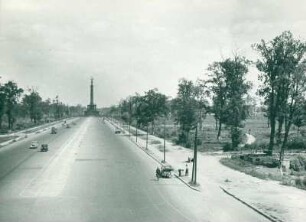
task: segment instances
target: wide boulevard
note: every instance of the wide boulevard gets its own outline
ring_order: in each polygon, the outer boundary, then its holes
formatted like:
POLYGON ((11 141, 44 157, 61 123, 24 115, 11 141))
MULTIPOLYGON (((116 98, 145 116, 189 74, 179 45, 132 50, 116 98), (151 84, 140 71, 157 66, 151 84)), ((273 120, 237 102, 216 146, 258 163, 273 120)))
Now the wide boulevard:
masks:
POLYGON ((71 128, 59 127, 57 134, 51 134, 49 130, 32 135, 25 139, 4 147, 0 149, 0 221, 6 222, 13 221, 102 221, 252 221, 265 221, 265 218, 225 194, 210 194, 211 200, 197 191, 191 189, 176 178, 155 180, 155 169, 159 164, 131 142, 126 136, 115 134, 111 128, 99 118, 90 117, 77 119, 75 125, 71 124, 71 128), (40 152, 40 149, 29 149, 32 140, 36 140, 41 144, 46 142, 49 146, 49 152, 40 152))

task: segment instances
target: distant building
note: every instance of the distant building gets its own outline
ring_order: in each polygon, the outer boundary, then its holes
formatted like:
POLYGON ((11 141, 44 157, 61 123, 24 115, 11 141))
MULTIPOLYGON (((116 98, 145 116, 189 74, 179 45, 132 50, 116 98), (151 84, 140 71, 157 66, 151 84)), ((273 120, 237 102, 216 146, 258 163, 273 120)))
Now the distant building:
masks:
POLYGON ((97 111, 96 105, 94 103, 94 91, 93 78, 91 78, 90 93, 90 103, 87 107, 86 111, 85 112, 85 116, 99 116, 99 111, 97 111))

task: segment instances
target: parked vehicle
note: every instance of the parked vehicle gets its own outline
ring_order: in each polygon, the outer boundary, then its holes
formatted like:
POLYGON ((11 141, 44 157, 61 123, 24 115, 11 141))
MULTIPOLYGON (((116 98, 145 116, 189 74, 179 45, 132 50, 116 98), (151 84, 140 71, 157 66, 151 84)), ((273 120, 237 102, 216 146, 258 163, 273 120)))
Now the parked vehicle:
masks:
POLYGON ((57 133, 57 129, 54 127, 52 127, 51 130, 51 134, 56 134, 57 133))
POLYGON ((120 134, 121 132, 122 131, 118 128, 115 129, 115 134, 120 134))
POLYGON ((48 150, 48 144, 42 144, 41 147, 41 152, 47 152, 48 150))
POLYGON ((34 149, 38 148, 39 145, 37 141, 32 141, 32 142, 29 148, 32 149, 34 149))
POLYGON ((169 178, 172 177, 172 171, 174 170, 172 166, 168 165, 165 165, 161 167, 160 171, 159 175, 160 173, 159 177, 165 178, 169 178))

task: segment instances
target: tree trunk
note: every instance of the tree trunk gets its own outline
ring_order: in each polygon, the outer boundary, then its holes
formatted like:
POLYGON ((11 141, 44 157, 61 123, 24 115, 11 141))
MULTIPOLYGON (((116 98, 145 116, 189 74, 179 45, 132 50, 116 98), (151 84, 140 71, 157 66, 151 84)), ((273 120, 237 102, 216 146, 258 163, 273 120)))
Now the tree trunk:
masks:
POLYGON ((202 121, 202 109, 200 109, 199 118, 200 116, 199 127, 200 131, 202 131, 202 126, 203 128, 202 124, 203 126, 202 121))
POLYGON ((217 139, 218 141, 219 139, 219 138, 221 135, 222 123, 219 119, 218 123, 219 122, 218 130, 217 139))
POLYGON ((151 134, 154 135, 154 121, 152 121, 151 126, 151 134))
POLYGON ((288 137, 291 125, 291 121, 289 119, 289 122, 285 128, 285 133, 283 142, 281 148, 280 152, 279 165, 280 169, 282 166, 282 165, 284 158, 284 153, 285 149, 288 139, 288 137))
POLYGON ((13 124, 13 120, 11 114, 8 114, 8 127, 11 131, 13 124))
POLYGON ((268 152, 267 154, 271 156, 272 156, 273 152, 275 136, 276 119, 275 108, 276 110, 275 100, 274 102, 275 98, 274 99, 275 93, 273 87, 272 89, 270 103, 270 124, 271 128, 270 133, 270 138, 268 152))
POLYGON ((284 119, 285 118, 281 117, 278 122, 278 126, 277 139, 277 144, 280 144, 281 142, 282 126, 283 128, 284 119))
POLYGON ((270 138, 268 152, 267 154, 271 156, 272 156, 273 152, 274 143, 275 137, 275 122, 276 124, 275 118, 271 118, 271 122, 270 124, 271 128, 270 133, 270 138))
POLYGON ((218 130, 218 120, 219 119, 215 118, 215 130, 218 130))

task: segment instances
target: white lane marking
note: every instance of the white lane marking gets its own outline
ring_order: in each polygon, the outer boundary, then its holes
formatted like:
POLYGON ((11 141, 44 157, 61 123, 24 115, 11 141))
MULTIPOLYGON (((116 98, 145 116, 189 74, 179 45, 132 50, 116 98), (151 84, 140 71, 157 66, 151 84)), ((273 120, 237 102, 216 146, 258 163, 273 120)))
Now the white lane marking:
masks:
POLYGON ((74 161, 75 155, 74 155, 78 148, 80 143, 86 132, 89 125, 90 119, 87 119, 82 125, 72 138, 65 143, 52 157, 47 163, 40 173, 30 181, 23 191, 19 195, 22 197, 55 197, 59 195, 64 188, 66 184, 68 178, 74 161))

